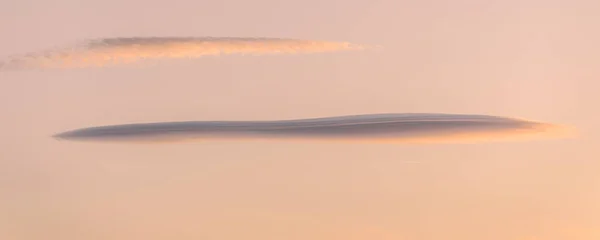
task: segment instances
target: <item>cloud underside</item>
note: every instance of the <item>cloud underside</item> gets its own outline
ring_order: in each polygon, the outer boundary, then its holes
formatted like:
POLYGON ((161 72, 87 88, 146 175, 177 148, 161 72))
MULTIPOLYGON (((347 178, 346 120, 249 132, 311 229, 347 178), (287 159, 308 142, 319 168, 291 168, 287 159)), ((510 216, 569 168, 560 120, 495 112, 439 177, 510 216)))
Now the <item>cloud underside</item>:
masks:
POLYGON ((137 62, 145 60, 195 58, 212 55, 245 54, 259 55, 284 53, 289 54, 326 52, 363 49, 365 47, 344 42, 334 42, 269 38, 214 38, 210 37, 198 38, 119 38, 92 40, 81 43, 71 47, 33 53, 12 57, 4 61, 0 61, 0 69, 11 70, 46 68, 67 68, 96 67, 137 62))
POLYGON ((545 123, 489 116, 457 115, 431 114, 427 115, 409 115, 385 116, 367 115, 312 119, 273 121, 222 121, 151 123, 119 125, 87 128, 70 131, 55 135, 55 138, 64 140, 117 142, 175 142, 198 141, 251 141, 256 140, 263 141, 272 140, 281 141, 285 140, 334 141, 408 143, 452 143, 489 141, 526 140, 571 136, 572 132, 571 128, 545 123), (370 116, 365 120, 364 116, 370 116))

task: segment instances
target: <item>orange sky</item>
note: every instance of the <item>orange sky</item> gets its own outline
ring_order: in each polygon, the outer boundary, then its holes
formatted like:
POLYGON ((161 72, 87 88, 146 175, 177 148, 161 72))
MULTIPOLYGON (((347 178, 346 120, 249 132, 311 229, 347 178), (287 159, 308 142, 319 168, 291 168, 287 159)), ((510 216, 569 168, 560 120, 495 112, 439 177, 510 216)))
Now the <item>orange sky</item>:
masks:
POLYGON ((87 69, 68 69, 0 72, 0 131, 0 239, 18 240, 195 239, 304 239, 511 240, 532 239, 555 240, 597 240, 600 223, 600 181, 598 177, 600 133, 599 84, 599 2, 590 0, 426 1, 367 1, 315 0, 294 2, 270 0, 244 1, 123 1, 28 0, 7 2, 0 10, 0 57, 41 50, 92 38, 144 36, 215 36, 270 37, 339 41, 384 46, 382 50, 341 52, 322 54, 248 57, 228 56, 164 62, 150 67, 137 65, 87 69), (56 141, 48 136, 67 129, 131 122, 152 122, 214 119, 247 120, 302 118, 382 112, 437 112, 510 116, 575 126, 579 133, 578 138, 541 141, 446 145, 387 145, 304 142, 225 142, 164 145, 117 145, 68 143, 56 141))

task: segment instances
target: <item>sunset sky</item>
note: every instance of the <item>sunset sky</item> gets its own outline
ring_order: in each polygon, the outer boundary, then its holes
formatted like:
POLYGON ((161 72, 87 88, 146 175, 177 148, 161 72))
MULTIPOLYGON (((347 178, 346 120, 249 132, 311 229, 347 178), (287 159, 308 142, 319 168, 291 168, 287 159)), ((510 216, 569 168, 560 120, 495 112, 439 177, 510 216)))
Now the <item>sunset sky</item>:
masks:
POLYGON ((242 1, 26 0, 4 2, 0 8, 0 59, 97 38, 140 37, 266 37, 317 40, 383 46, 376 50, 264 56, 218 56, 164 61, 150 65, 127 65, 98 68, 0 71, 0 217, 0 240, 189 240, 196 239, 247 240, 600 240, 600 108, 596 107, 600 99, 600 47, 600 2, 596 0, 508 0, 504 1, 446 0, 405 1, 393 0, 354 1, 328 0, 285 1, 269 0, 242 1), (57 141, 50 136, 70 129, 141 122, 289 119, 394 112, 400 113, 423 112, 507 116, 572 126, 578 129, 577 138, 493 143, 427 145, 327 142, 194 142, 164 145, 101 144, 57 141))

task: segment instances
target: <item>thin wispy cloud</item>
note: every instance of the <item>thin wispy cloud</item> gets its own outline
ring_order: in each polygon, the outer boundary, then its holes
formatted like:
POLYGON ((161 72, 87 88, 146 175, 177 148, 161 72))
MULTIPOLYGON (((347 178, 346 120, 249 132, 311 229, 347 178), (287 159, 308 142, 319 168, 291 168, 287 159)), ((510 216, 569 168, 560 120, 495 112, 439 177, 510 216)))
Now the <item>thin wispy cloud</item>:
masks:
POLYGON ((344 42, 319 41, 292 39, 270 38, 207 37, 136 37, 134 38, 113 38, 90 40, 72 46, 20 55, 10 57, 4 61, 0 61, 0 70, 15 70, 49 68, 71 68, 94 67, 137 62, 144 60, 193 58, 212 55, 247 54, 253 55, 314 53, 364 49, 368 47, 344 42))
POLYGON ((159 142, 202 141, 227 140, 309 140, 382 142, 413 143, 441 143, 490 141, 507 140, 521 140, 539 138, 563 137, 572 135, 572 129, 557 125, 519 119, 481 115, 440 114, 428 113, 407 113, 403 114, 383 114, 361 115, 305 119, 270 121, 207 121, 144 123, 94 127, 75 130, 53 135, 58 140, 94 141, 159 142))

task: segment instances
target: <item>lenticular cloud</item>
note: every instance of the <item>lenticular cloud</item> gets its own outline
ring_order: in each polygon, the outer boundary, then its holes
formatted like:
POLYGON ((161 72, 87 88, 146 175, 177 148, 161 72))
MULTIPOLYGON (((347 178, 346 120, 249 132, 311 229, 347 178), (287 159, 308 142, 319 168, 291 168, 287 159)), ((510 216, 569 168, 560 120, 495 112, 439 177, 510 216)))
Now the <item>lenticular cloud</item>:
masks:
POLYGON ((91 40, 80 43, 70 47, 38 52, 10 57, 4 61, 0 61, 0 69, 11 70, 46 68, 69 68, 103 66, 114 64, 120 64, 136 62, 141 60, 158 59, 195 58, 211 55, 246 54, 259 55, 285 53, 290 54, 326 52, 363 49, 366 47, 345 42, 314 41, 308 40, 269 38, 245 38, 223 37, 152 37, 148 38, 139 37, 135 38, 112 38, 91 40))
POLYGON ((306 140, 380 142, 413 143, 448 143, 530 139, 534 138, 563 137, 571 134, 571 129, 557 125, 526 120, 493 116, 478 115, 416 113, 414 114, 376 114, 290 120, 266 121, 212 121, 145 123, 94 127, 75 130, 57 134, 55 138, 65 140, 87 141, 168 142, 190 141, 241 140, 306 140))

